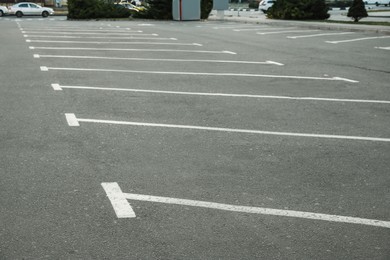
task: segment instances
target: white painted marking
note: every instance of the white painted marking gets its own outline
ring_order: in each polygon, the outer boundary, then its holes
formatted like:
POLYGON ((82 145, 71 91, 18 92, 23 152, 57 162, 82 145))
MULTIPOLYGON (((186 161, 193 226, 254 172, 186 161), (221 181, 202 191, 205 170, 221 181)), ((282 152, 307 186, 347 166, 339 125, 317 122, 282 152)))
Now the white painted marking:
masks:
POLYGON ((70 113, 65 113, 65 115, 67 122, 69 126, 80 126, 79 122, 75 115, 76 114, 70 113))
POLYGON ((166 59, 144 58, 132 58, 116 57, 112 57, 90 56, 78 56, 56 55, 42 55, 34 54, 37 55, 41 58, 54 58, 58 59, 59 58, 82 59, 96 59, 117 60, 150 61, 155 61, 178 62, 192 62, 215 63, 226 63, 243 64, 270 65, 274 65, 283 66, 284 64, 272 61, 268 61, 262 62, 255 61, 223 60, 209 60, 187 59, 166 59))
POLYGON ((52 38, 71 39, 109 39, 114 40, 112 39, 119 40, 117 39, 137 40, 146 40, 150 41, 157 40, 172 40, 177 41, 177 38, 171 38, 151 37, 136 37, 132 36, 128 37, 120 37, 92 36, 79 36, 59 35, 61 36, 55 35, 25 35, 25 37, 34 38, 52 38))
POLYGON ((27 42, 42 43, 61 43, 82 44, 107 44, 111 45, 111 44, 115 45, 119 44, 124 45, 167 45, 186 46, 202 46, 201 44, 195 43, 180 43, 174 42, 176 43, 170 42, 110 42, 82 41, 59 41, 39 40, 31 40, 29 39, 25 41, 27 42))
POLYGON ((45 67, 49 70, 73 71, 79 71, 102 72, 107 72, 130 73, 150 74, 173 75, 187 75, 200 76, 198 75, 205 76, 222 76, 227 77, 225 76, 240 77, 255 77, 272 78, 291 79, 314 80, 338 81, 344 81, 354 83, 358 83, 358 81, 337 77, 328 78, 326 77, 318 77, 296 76, 275 75, 255 74, 250 74, 228 73, 218 73, 196 72, 180 72, 176 71, 172 72, 166 71, 148 71, 126 70, 102 69, 73 68, 48 67, 45 67))
POLYGON ((234 29, 232 30, 237 32, 244 31, 256 31, 273 30, 281 30, 292 29, 296 29, 296 27, 286 27, 282 28, 266 27, 255 27, 257 28, 245 29, 234 29))
POLYGON ((389 50, 390 50, 390 47, 375 47, 376 49, 389 50))
POLYGON ((118 33, 112 32, 114 33, 96 32, 50 32, 30 31, 22 31, 23 34, 30 34, 28 35, 35 34, 43 34, 41 33, 48 34, 67 35, 103 35, 107 36, 110 35, 115 36, 113 35, 126 36, 158 36, 158 34, 152 34, 132 33, 127 33, 129 32, 122 33, 118 33))
POLYGON ((40 55, 38 54, 34 54, 33 57, 36 58, 40 58, 40 55))
POLYGON ((390 101, 380 100, 371 100, 349 99, 321 98, 309 97, 298 97, 282 96, 260 95, 239 94, 217 93, 191 92, 165 91, 160 90, 140 89, 116 88, 93 87, 83 86, 62 86, 58 84, 51 84, 55 90, 70 89, 96 90, 107 91, 115 91, 134 92, 149 93, 164 94, 183 95, 206 96, 229 97, 245 98, 268 99, 283 99, 305 101, 320 101, 343 102, 368 103, 390 104, 390 101))
POLYGON ((343 43, 359 41, 367 40, 378 39, 390 38, 390 36, 379 36, 377 37, 371 37, 359 38, 347 40, 337 41, 325 41, 326 43, 330 43, 334 44, 343 43))
MULTIPOLYGON (((269 208, 259 207, 243 206, 202 201, 185 199, 136 194, 128 193, 123 193, 120 189, 119 185, 116 182, 112 183, 102 183, 103 188, 105 189, 107 194, 112 194, 113 200, 120 200, 120 206, 115 205, 114 208, 130 210, 124 204, 123 198, 130 200, 142 201, 177 205, 181 205, 193 207, 197 207, 220 210, 234 212, 285 217, 325 221, 330 222, 355 224, 379 227, 386 228, 390 228, 390 221, 386 221, 354 217, 336 215, 317 213, 300 211, 275 209, 269 208)), ((132 210, 129 204, 126 205, 132 210)))
POLYGON ((68 47, 40 47, 30 46, 30 49, 34 49, 53 50, 76 50, 89 51, 87 50, 94 51, 124 51, 145 52, 174 52, 195 53, 204 53, 223 54, 236 54, 236 53, 228 51, 215 51, 195 50, 187 50, 167 49, 133 49, 113 48, 88 48, 68 47))
POLYGON ((115 183, 101 183, 101 184, 107 195, 118 218, 134 218, 136 217, 135 213, 125 197, 125 195, 120 188, 118 184, 114 182, 115 183))
POLYGON ((122 125, 137 126, 150 127, 171 128, 180 129, 197 130, 214 131, 236 133, 255 134, 280 136, 301 137, 317 138, 336 139, 366 141, 386 142, 390 142, 390 138, 367 137, 359 136, 332 135, 317 134, 301 133, 283 132, 267 131, 256 130, 240 129, 227 128, 215 127, 208 127, 188 125, 163 124, 151 123, 140 122, 122 121, 106 120, 92 119, 85 119, 77 118, 77 122, 98 123, 105 124, 122 125))
POLYGON ((58 84, 51 84, 52 88, 55 90, 62 91, 62 87, 58 84))
POLYGON ((315 37, 330 36, 335 35, 339 35, 354 34, 354 32, 342 32, 340 33, 328 33, 316 34, 308 35, 292 36, 287 36, 287 38, 293 39, 304 38, 315 37))
POLYGON ((41 66, 40 69, 42 71, 48 71, 48 67, 44 66, 41 66))
MULTIPOLYGON (((74 32, 113 32, 117 33, 122 32, 128 33, 130 29, 131 31, 132 32, 136 32, 140 33, 144 31, 136 30, 137 31, 132 30, 129 28, 121 30, 112 29, 108 30, 100 29, 79 29, 64 27, 60 27, 62 28, 38 28, 40 29, 35 28, 31 28, 31 31, 43 33, 48 33, 46 32, 52 33, 51 31, 63 33, 74 32)), ((22 30, 25 31, 29 31, 27 30, 22 30)))
POLYGON ((281 31, 265 32, 257 32, 256 34, 262 35, 275 34, 291 33, 304 32, 310 32, 321 31, 319 30, 284 30, 286 31, 281 31))

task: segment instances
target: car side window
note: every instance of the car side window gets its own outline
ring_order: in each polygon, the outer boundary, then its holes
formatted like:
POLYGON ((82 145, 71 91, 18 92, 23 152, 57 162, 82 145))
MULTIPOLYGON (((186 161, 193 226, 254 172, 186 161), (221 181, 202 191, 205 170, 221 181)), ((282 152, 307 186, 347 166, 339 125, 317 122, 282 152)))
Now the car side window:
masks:
POLYGON ((20 4, 19 7, 24 8, 28 8, 29 7, 28 4, 20 4))
POLYGON ((34 4, 30 4, 30 8, 38 8, 38 6, 34 4))

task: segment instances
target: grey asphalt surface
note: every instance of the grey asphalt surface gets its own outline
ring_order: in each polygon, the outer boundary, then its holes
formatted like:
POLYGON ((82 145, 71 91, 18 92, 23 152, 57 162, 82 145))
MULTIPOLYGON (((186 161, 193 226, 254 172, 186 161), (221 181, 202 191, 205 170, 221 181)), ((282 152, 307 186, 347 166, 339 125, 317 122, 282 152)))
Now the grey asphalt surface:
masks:
POLYGON ((68 126, 64 113, 74 113, 79 118, 83 118, 299 133, 390 138, 389 103, 370 103, 338 101, 179 95, 170 94, 73 89, 53 90, 51 84, 129 89, 257 95, 389 101, 389 39, 387 34, 374 31, 354 31, 350 34, 339 34, 341 29, 313 31, 309 28, 288 24, 247 24, 228 21, 184 22, 137 21, 65 21, 64 17, 10 19, 0 20, 2 34, 0 49, 1 68, 0 109, 1 166, 0 197, 0 259, 389 259, 390 228, 335 222, 224 211, 213 209, 128 200, 136 214, 136 218, 118 219, 100 183, 117 182, 123 192, 255 207, 310 212, 390 221, 389 194, 390 142, 309 137, 301 137, 89 123, 83 122, 77 127, 68 126), (97 36, 80 32, 88 29, 102 37, 115 32, 117 37, 128 37, 133 29, 149 35, 142 42, 200 43, 194 46, 130 44, 134 39, 60 38, 64 36, 97 36), (150 61, 151 58, 200 60, 275 61, 285 65, 150 61), (30 46, 39 47, 146 49, 150 51, 54 49, 29 49, 30 46), (44 57, 44 55, 89 56, 145 59, 136 61, 62 57, 44 57), (199 73, 230 73, 224 76, 148 74, 152 71, 199 73), (295 78, 233 76, 232 74, 299 76, 295 78), (359 81, 355 82, 321 80, 333 76, 359 81), (178 52, 185 51, 230 51, 238 54, 186 52, 178 52), (124 44, 91 43, 95 41, 116 41, 124 44), (46 41, 74 41, 70 42, 26 42, 26 39, 46 41), (178 40, 150 40, 155 37, 178 40), (177 50, 164 53, 155 49, 177 50), (41 66, 49 67, 49 71, 40 71, 41 66), (77 72, 73 68, 93 70, 77 72), (352 40, 335 44, 326 42, 352 40), (292 39, 286 36, 308 36, 292 39), (321 79, 302 79, 301 76, 321 79))

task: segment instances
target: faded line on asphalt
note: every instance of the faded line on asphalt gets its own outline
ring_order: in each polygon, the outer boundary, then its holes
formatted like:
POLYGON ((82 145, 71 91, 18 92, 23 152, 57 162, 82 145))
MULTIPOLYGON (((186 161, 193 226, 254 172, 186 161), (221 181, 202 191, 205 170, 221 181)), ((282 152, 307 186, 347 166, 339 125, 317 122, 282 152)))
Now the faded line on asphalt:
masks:
POLYGON ((236 77, 257 77, 268 78, 291 79, 312 80, 335 81, 341 81, 353 83, 358 83, 358 81, 350 79, 339 77, 320 77, 298 76, 275 75, 257 74, 251 74, 229 73, 218 73, 196 72, 160 71, 149 71, 127 70, 101 69, 73 68, 68 68, 52 67, 40 66, 41 70, 46 72, 51 70, 68 71, 103 72, 107 72, 130 73, 149 74, 172 75, 181 75, 204 76, 214 76, 221 77, 219 76, 227 77, 225 76, 236 77))
POLYGON ((287 36, 287 38, 293 39, 304 38, 317 37, 328 36, 343 35, 350 34, 354 34, 354 32, 343 32, 341 33, 330 33, 316 34, 308 35, 292 36, 287 36))
POLYGON ((185 199, 147 195, 128 193, 123 193, 117 182, 106 182, 101 184, 110 200, 118 218, 135 218, 136 216, 129 203, 126 206, 124 199, 150 202, 167 204, 180 205, 212 209, 226 211, 244 213, 275 216, 296 218, 341 223, 355 224, 379 227, 386 228, 390 228, 390 222, 388 221, 336 215, 318 213, 289 210, 285 210, 269 208, 259 207, 243 206, 202 201, 185 199))
POLYGON ((318 101, 341 102, 367 103, 390 104, 390 101, 380 100, 372 100, 350 99, 322 98, 310 97, 300 97, 282 96, 260 95, 240 94, 218 93, 187 92, 171 91, 154 90, 146 89, 139 89, 117 88, 91 87, 87 86, 65 86, 57 84, 52 84, 53 89, 59 91, 66 89, 77 89, 88 90, 111 91, 138 92, 143 93, 163 94, 184 95, 204 96, 221 97, 244 98, 267 99, 283 99, 288 100, 311 101, 318 101))
POLYGON ((376 39, 381 39, 390 38, 390 36, 380 36, 376 37, 371 37, 359 38, 346 40, 336 41, 324 41, 327 43, 337 44, 340 43, 345 43, 359 41, 369 40, 376 39))
POLYGON ((283 136, 293 137, 310 138, 340 139, 343 140, 366 141, 383 142, 390 142, 390 138, 369 137, 359 136, 333 135, 319 134, 301 133, 287 132, 265 131, 261 130, 239 129, 230 128, 198 126, 190 125, 166 124, 151 123, 143 122, 125 121, 107 120, 93 119, 81 118, 77 118, 75 114, 71 113, 66 113, 65 116, 69 126, 79 126, 79 122, 104 124, 115 125, 137 126, 146 127, 167 128, 178 129, 195 130, 212 131, 233 133, 252 134, 266 135, 283 136))

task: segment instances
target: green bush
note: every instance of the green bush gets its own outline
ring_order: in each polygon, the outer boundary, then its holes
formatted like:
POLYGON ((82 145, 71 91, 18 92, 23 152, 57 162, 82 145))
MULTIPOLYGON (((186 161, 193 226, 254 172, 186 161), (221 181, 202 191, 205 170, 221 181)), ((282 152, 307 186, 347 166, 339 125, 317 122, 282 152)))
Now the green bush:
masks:
POLYGON ((326 5, 324 0, 276 0, 273 6, 268 10, 267 15, 270 18, 276 19, 297 20, 323 20, 329 18, 328 9, 327 5, 326 5))
POLYGON ((119 8, 113 4, 107 2, 102 0, 68 0, 68 19, 87 19, 110 18, 128 18, 131 14, 130 10, 123 8, 119 8))
POLYGON ((354 0, 351 7, 349 8, 348 12, 347 17, 350 17, 354 19, 354 22, 358 22, 361 19, 365 17, 368 17, 368 14, 365 8, 365 6, 362 0, 354 0))

